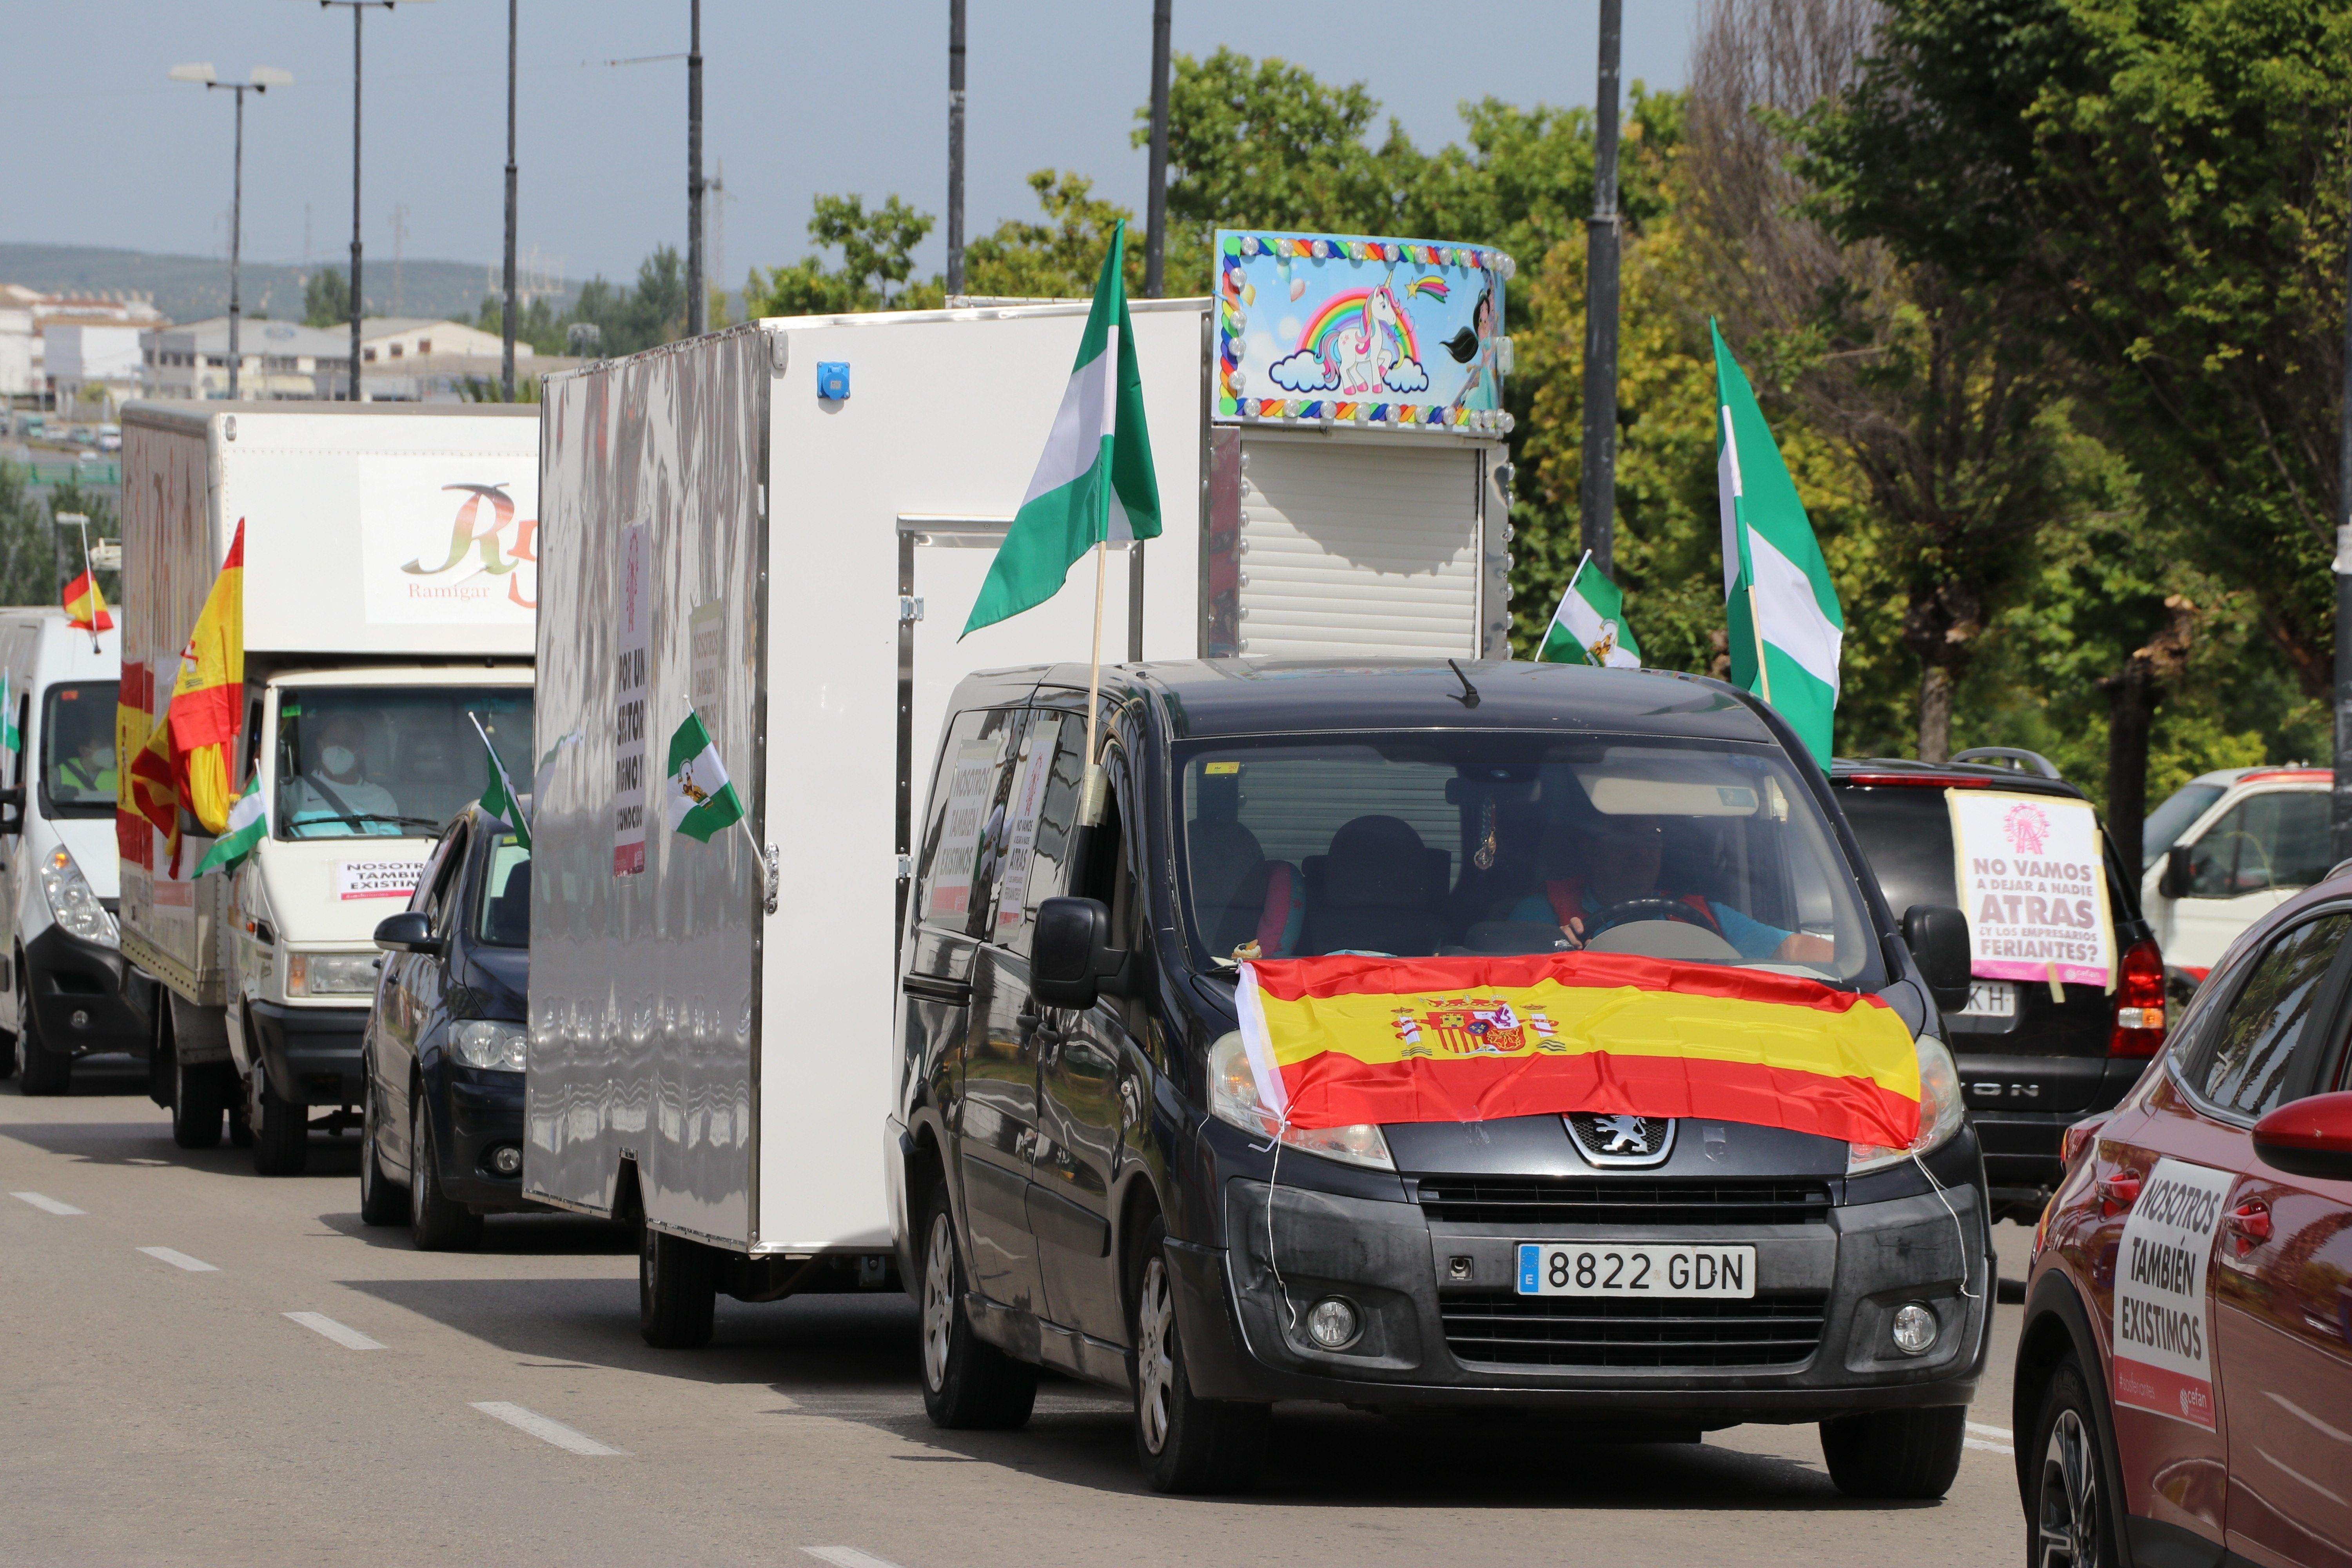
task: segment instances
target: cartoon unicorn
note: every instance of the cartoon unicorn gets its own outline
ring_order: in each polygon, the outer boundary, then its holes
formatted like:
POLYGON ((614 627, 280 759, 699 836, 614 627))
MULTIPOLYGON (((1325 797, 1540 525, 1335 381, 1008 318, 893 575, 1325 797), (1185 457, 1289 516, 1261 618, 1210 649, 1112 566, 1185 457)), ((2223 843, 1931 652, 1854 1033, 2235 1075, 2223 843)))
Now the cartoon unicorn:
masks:
POLYGON ((1339 380, 1339 393, 1342 397, 1356 397, 1386 390, 1385 374, 1401 357, 1402 308, 1391 288, 1393 271, 1368 292, 1359 325, 1334 333, 1332 363, 1339 380))

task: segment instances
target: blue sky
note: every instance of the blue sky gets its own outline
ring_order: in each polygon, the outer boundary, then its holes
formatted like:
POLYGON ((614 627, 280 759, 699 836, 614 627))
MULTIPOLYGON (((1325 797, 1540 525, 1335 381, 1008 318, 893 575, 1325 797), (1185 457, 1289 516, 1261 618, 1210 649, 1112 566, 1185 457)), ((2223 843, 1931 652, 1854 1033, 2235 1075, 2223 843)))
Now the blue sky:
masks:
MULTIPOLYGON (((351 24, 348 11, 294 0, 80 0, 15 6, 0 70, 16 179, 0 214, 0 238, 226 255, 231 128, 229 96, 164 79, 174 62, 210 60, 226 79, 263 64, 292 70, 296 85, 247 103, 246 255, 263 260, 304 260, 340 256, 350 235, 351 24)), ((803 254, 811 196, 819 192, 898 193, 933 215, 944 213, 946 0, 865 0, 823 7, 793 0, 704 0, 706 160, 725 169, 725 279, 803 254)), ((687 0, 521 0, 520 233, 523 248, 575 275, 628 276, 653 245, 684 242, 685 83, 682 59, 610 67, 600 62, 684 51, 687 0)), ((1290 59, 1333 81, 1359 80, 1425 146, 1453 139, 1459 101, 1491 95, 1519 103, 1590 103, 1598 0, 1245 5, 1175 0, 1174 47, 1198 55, 1220 46, 1290 59)), ((505 6, 495 0, 440 0, 368 13, 364 239, 371 266, 392 259, 398 206, 408 257, 493 262, 501 246, 505 6)), ((1103 194, 1141 209, 1145 164, 1127 136, 1149 77, 1150 1, 1032 0, 1020 5, 970 0, 968 221, 973 234, 1035 210, 1023 176, 1048 165, 1092 174, 1103 194)), ((1700 0, 1638 0, 1626 9, 1625 76, 1680 86, 1700 0)), ((923 260, 940 264, 936 229, 923 260)))

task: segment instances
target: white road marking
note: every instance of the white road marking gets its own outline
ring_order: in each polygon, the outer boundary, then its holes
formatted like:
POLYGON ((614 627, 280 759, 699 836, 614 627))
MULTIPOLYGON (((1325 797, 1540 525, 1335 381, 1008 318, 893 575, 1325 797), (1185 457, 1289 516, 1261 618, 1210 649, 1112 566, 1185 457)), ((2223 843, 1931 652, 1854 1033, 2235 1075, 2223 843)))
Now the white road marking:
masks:
POLYGON ((588 1457, 625 1457, 626 1451, 605 1445, 567 1426, 509 1401, 472 1402, 473 1408, 567 1451, 588 1457))
POLYGON ((804 1546, 800 1548, 804 1553, 839 1568, 899 1568, 896 1564, 851 1546, 834 1545, 830 1546, 804 1546))
POLYGON ((1964 1423, 1968 1431, 2005 1442, 2013 1442, 2013 1435, 2011 1430, 1982 1423, 1970 1421, 1964 1423))
POLYGON ((86 1212, 79 1208, 36 1192, 15 1192, 12 1195, 32 1206, 56 1215, 80 1215, 86 1212))
POLYGON ((1965 1437, 1963 1445, 1965 1448, 1985 1451, 1996 1454, 2013 1457, 2015 1450, 2011 1445, 1991 1442, 1973 1437, 1965 1437))
POLYGON ((183 1252, 165 1247, 142 1247, 136 1250, 182 1269, 192 1272, 218 1271, 216 1267, 183 1252))
POLYGON ((357 1351, 375 1351, 386 1348, 383 1343, 363 1333, 322 1314, 311 1311, 288 1311, 283 1316, 347 1348, 357 1351))

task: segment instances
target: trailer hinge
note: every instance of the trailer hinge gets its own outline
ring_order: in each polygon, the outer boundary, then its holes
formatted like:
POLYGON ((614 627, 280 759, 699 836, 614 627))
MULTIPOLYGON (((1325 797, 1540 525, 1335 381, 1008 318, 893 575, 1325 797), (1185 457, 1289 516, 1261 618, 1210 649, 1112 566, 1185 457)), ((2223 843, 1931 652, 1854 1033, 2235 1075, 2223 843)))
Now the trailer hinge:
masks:
POLYGON ((925 614, 924 598, 915 595, 900 595, 898 599, 898 620, 901 625, 922 621, 925 614))
POLYGON ((780 893, 780 853, 777 847, 772 844, 763 847, 762 858, 765 872, 764 913, 772 917, 777 911, 780 893))
POLYGON ((908 880, 912 875, 912 857, 907 854, 900 854, 896 857, 897 879, 901 881, 908 880))

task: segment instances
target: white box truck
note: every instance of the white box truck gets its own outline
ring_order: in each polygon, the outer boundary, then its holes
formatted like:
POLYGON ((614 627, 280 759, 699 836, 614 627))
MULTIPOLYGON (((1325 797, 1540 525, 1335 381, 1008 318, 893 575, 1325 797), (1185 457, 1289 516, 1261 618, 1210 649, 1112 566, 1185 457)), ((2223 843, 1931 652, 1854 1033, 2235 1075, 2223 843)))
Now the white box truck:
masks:
POLYGON ((169 702, 181 652, 241 526, 245 691, 232 790, 258 775, 268 832, 237 870, 195 874, 209 840, 184 807, 178 844, 139 816, 119 814, 123 952, 161 984, 151 1072, 184 1148, 216 1144, 225 1116, 264 1174, 301 1171, 313 1124, 340 1133, 355 1125, 362 1097, 360 1045, 377 976, 373 926, 405 904, 439 825, 479 793, 485 775, 478 718, 518 779, 530 772, 538 519, 538 417, 529 407, 339 404, 211 405, 142 403, 124 411, 122 697, 128 730, 146 735, 169 702))
MULTIPOLYGON (((1068 379, 1087 307, 1061 303, 768 321, 548 378, 543 412, 544 599, 539 632, 541 736, 553 752, 536 807, 525 1194, 557 1206, 640 1222, 643 1330, 653 1343, 697 1344, 709 1335, 714 1290, 750 1300, 894 1282, 885 1142, 896 1054, 896 948, 909 878, 910 831, 951 691, 972 669, 1087 658, 1095 612, 1094 571, 1083 562, 1051 603, 958 640, 995 550, 1024 496, 1068 379), (692 704, 747 806, 751 829, 697 843, 660 821, 667 742, 692 704)), ((1136 302, 1132 315, 1166 531, 1112 557, 1106 659, 1408 654, 1501 657, 1507 644, 1507 498, 1501 416, 1417 430, 1356 422, 1335 405, 1222 418, 1219 305, 1197 300, 1136 302)))

